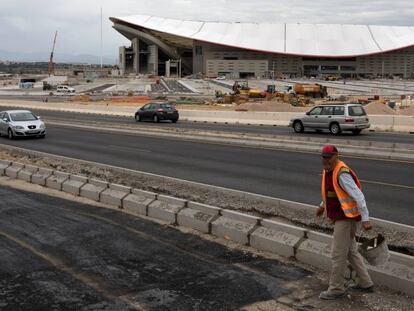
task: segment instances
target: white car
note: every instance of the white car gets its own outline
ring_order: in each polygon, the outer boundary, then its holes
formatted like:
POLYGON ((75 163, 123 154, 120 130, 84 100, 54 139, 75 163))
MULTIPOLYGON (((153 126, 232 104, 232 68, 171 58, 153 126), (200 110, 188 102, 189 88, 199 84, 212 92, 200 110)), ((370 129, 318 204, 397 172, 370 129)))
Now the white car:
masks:
POLYGON ((65 85, 59 85, 58 87, 57 85, 56 93, 59 94, 64 94, 71 95, 75 93, 75 89, 69 86, 65 85))
POLYGON ((46 135, 46 128, 45 123, 40 120, 40 118, 30 111, 24 110, 12 110, 0 112, 0 135, 7 135, 9 139, 13 139, 17 137, 35 137, 44 138, 46 135))

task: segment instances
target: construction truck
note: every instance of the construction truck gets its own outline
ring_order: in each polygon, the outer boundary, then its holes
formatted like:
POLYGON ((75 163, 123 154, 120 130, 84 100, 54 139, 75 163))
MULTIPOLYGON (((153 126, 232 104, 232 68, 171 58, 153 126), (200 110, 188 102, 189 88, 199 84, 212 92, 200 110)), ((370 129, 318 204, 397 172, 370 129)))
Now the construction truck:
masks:
POLYGON ((233 92, 233 94, 238 95, 246 95, 250 98, 262 98, 266 97, 266 92, 260 89, 256 89, 250 88, 248 84, 248 80, 235 80, 235 81, 232 88, 233 92))
POLYGON ((324 81, 335 81, 339 80, 339 77, 334 75, 326 75, 324 79, 326 80, 324 81))
POLYGON ((325 98, 327 95, 327 87, 319 84, 302 84, 298 83, 294 85, 294 93, 297 95, 301 95, 314 98, 325 98))

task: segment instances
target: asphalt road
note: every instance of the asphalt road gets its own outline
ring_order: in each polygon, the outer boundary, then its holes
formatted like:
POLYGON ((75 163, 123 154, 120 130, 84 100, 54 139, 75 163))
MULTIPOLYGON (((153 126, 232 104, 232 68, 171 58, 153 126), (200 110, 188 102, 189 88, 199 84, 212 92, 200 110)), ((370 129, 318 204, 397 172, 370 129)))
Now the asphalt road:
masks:
MULTIPOLYGON (((0 139, 0 143, 8 144, 39 151, 133 169, 193 181, 245 191, 316 205, 320 203, 320 181, 321 165, 319 156, 312 154, 230 146, 161 138, 123 135, 72 128, 49 126, 47 139, 43 140, 30 139, 10 141, 5 138, 0 139)), ((407 163, 343 157, 343 159, 356 171, 362 182, 371 216, 393 221, 414 225, 414 180, 414 164, 407 163)))
MULTIPOLYGON (((0 310, 147 310, 236 310, 260 302, 273 301, 282 296, 289 296, 294 290, 291 283, 298 280, 304 284, 312 281, 308 271, 243 251, 232 250, 220 244, 204 240, 196 235, 183 233, 171 227, 161 225, 112 210, 85 205, 48 196, 0 187, 0 287, 0 310)), ((299 298, 296 303, 291 300, 295 309, 300 303, 299 298)), ((306 307, 299 310, 311 310, 306 307)))
MULTIPOLYGON (((179 121, 176 125, 168 121, 157 124, 150 122, 145 122, 139 123, 140 126, 144 125, 150 128, 152 127, 171 128, 194 129, 214 131, 259 134, 294 136, 302 137, 304 135, 312 137, 325 138, 330 138, 352 140, 358 140, 382 142, 397 143, 414 144, 414 134, 408 134, 392 133, 363 131, 361 135, 355 136, 350 133, 344 133, 338 136, 332 136, 329 132, 317 133, 313 131, 308 131, 302 134, 295 134, 292 128, 281 126, 265 126, 249 125, 221 124, 179 121)), ((94 114, 88 114, 64 112, 55 111, 39 110, 31 110, 41 116, 46 122, 49 118, 54 120, 71 121, 89 122, 90 121, 99 122, 105 125, 111 126, 113 124, 118 124, 129 125, 133 128, 137 126, 133 117, 109 116, 94 114)), ((0 107, 0 110, 17 109, 12 107, 0 107)))

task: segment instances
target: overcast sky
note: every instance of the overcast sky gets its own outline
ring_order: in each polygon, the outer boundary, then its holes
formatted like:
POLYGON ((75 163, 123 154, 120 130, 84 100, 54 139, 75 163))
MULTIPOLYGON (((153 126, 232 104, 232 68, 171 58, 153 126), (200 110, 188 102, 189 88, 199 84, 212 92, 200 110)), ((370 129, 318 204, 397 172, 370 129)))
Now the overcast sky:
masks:
POLYGON ((352 24, 404 25, 414 26, 414 0, 396 0, 392 1, 378 0, 279 0, 144 0, 0 0, 0 50, 13 51, 23 51, 31 53, 45 53, 46 60, 51 48, 54 31, 58 30, 56 54, 86 54, 99 55, 100 6, 103 8, 104 38, 104 54, 116 58, 118 46, 129 43, 111 27, 110 16, 121 16, 137 14, 154 15, 175 18, 203 20, 281 22, 337 23, 352 24))

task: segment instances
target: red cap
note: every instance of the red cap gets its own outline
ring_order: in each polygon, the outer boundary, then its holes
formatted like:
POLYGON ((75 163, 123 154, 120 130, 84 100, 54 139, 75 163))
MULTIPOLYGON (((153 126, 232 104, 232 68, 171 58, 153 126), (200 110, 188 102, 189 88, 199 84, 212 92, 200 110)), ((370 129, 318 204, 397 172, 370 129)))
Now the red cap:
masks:
POLYGON ((331 157, 335 155, 338 155, 338 151, 336 147, 332 145, 327 145, 323 147, 322 152, 322 157, 326 157, 327 158, 331 157))

